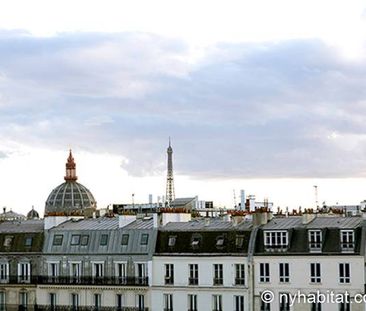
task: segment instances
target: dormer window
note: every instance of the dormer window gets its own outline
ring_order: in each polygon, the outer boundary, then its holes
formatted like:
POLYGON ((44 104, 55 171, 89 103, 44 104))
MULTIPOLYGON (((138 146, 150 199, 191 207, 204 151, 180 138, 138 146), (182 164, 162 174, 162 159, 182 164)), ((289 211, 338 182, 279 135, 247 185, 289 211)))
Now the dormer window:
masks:
POLYGON ((308 236, 309 246, 309 250, 312 252, 321 252, 322 246, 322 234, 321 230, 310 230, 308 236))
POLYGON ((12 244, 12 242, 14 238, 13 236, 5 236, 5 237, 3 245, 5 247, 10 247, 12 244))
POLYGON ((242 248, 244 243, 244 236, 242 235, 237 235, 236 238, 236 248, 242 248))
POLYGON ((264 232, 264 244, 266 249, 286 249, 288 246, 288 232, 286 231, 268 231, 264 232))
POLYGON ((200 245, 200 238, 196 237, 192 239, 191 245, 193 249, 198 249, 200 245))
POLYGON ((176 236, 169 236, 168 245, 170 247, 171 247, 175 246, 176 240, 176 236))
POLYGON ((217 238, 216 243, 216 247, 221 248, 224 246, 224 238, 225 237, 221 236, 217 238))
POLYGON ((345 252, 353 252, 354 250, 355 245, 354 232, 353 230, 341 230, 340 234, 341 242, 340 240, 341 246, 341 250, 345 252))

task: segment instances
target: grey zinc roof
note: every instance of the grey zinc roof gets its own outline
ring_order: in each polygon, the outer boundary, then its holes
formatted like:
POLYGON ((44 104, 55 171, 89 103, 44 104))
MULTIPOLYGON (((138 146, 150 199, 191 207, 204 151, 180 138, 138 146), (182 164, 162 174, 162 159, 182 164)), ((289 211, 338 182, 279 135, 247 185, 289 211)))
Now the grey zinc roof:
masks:
POLYGON ((300 216, 289 216, 291 217, 283 218, 274 218, 265 225, 263 226, 263 230, 285 230, 290 229, 296 227, 302 226, 302 217, 300 216))
POLYGON ((52 230, 56 231, 79 230, 111 230, 118 229, 118 222, 119 224, 118 218, 92 218, 88 219, 72 220, 67 221, 52 229, 52 230))
POLYGON ((208 219, 210 220, 202 219, 196 219, 188 222, 171 222, 167 224, 163 227, 158 229, 162 231, 198 231, 203 230, 201 231, 232 230, 250 230, 252 227, 252 223, 248 221, 243 221, 236 226, 235 227, 231 221, 227 221, 220 219, 208 219))
POLYGON ((42 232, 44 227, 44 223, 43 220, 25 220, 21 221, 8 221, 0 222, 0 233, 18 233, 25 232, 29 233, 34 232, 42 232))
POLYGON ((362 218, 360 217, 334 217, 318 216, 312 221, 308 224, 305 226, 309 229, 326 228, 330 228, 349 229, 353 229, 359 227, 362 222, 362 218))
POLYGON ((148 256, 145 258, 151 257, 154 250, 157 232, 153 227, 153 220, 149 218, 147 219, 139 219, 119 229, 119 222, 118 218, 97 218, 95 219, 83 219, 79 221, 68 221, 46 231, 45 235, 44 252, 46 255, 53 254, 67 254, 77 256, 81 254, 85 254, 97 256, 103 256, 104 254, 119 255, 121 260, 130 254, 148 256), (73 235, 88 236, 88 242, 86 246, 81 244, 73 245, 71 243, 73 235), (53 245, 54 235, 62 235, 63 237, 61 245, 53 245), (129 235, 129 239, 127 247, 122 245, 122 237, 125 233, 129 235), (141 245, 142 236, 148 234, 148 245, 141 245), (102 235, 108 235, 107 245, 101 244, 102 235))

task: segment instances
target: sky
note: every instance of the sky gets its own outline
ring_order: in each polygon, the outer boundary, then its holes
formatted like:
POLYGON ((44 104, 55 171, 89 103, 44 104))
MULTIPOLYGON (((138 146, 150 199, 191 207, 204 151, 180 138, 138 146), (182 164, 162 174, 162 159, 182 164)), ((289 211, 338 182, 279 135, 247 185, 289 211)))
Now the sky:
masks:
POLYGON ((100 208, 112 203, 131 202, 133 193, 137 202, 146 202, 150 193, 156 197, 165 193, 166 149, 170 135, 174 151, 175 188, 177 197, 196 196, 204 200, 213 200, 215 205, 230 207, 234 204, 234 189, 239 202, 239 189, 255 195, 259 201, 267 198, 277 206, 294 208, 315 206, 314 184, 318 186, 319 201, 331 204, 355 204, 366 198, 366 6, 364 1, 296 1, 292 0, 264 1, 162 1, 82 1, 25 1, 13 0, 0 2, 0 205, 25 213, 33 206, 42 213, 48 195, 54 187, 63 182, 65 163, 69 148, 73 150, 80 182, 92 191, 100 208))

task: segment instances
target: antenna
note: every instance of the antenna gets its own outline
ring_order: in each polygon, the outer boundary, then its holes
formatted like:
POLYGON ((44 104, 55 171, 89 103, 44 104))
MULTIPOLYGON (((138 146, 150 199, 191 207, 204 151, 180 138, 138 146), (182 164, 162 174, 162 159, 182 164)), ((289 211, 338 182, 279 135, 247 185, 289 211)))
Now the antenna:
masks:
POLYGON ((316 185, 312 186, 314 187, 315 201, 315 209, 319 208, 318 207, 318 186, 316 185))
POLYGON ((233 194, 234 208, 236 209, 237 208, 236 193, 234 188, 233 190, 233 194))

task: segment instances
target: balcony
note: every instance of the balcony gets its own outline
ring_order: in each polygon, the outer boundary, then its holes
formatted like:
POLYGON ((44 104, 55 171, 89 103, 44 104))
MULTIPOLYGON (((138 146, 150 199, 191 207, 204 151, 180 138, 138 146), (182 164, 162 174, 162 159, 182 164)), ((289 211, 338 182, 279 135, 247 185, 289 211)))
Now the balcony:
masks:
POLYGON ((188 281, 189 285, 198 285, 198 278, 192 278, 190 277, 188 281))
POLYGON ((25 284, 23 285, 30 284, 38 284, 38 277, 36 276, 23 277, 15 276, 8 276, 7 278, 3 279, 0 281, 0 285, 11 284, 25 284))
POLYGON ((214 278, 213 281, 213 285, 223 285, 223 278, 214 278))
POLYGON ((81 306, 77 307, 71 306, 62 305, 56 306, 43 305, 39 305, 34 308, 35 311, 146 311, 150 310, 148 308, 130 307, 105 307, 85 306, 81 306))
POLYGON ((148 286, 148 277, 89 277, 91 276, 83 277, 78 277, 62 276, 56 277, 44 276, 40 276, 38 284, 50 284, 73 285, 112 285, 135 286, 148 286))
POLYGON ((245 278, 235 278, 235 285, 240 285, 244 286, 245 284, 245 278))
POLYGON ((166 276, 165 279, 165 285, 174 285, 174 278, 170 276, 166 276))

